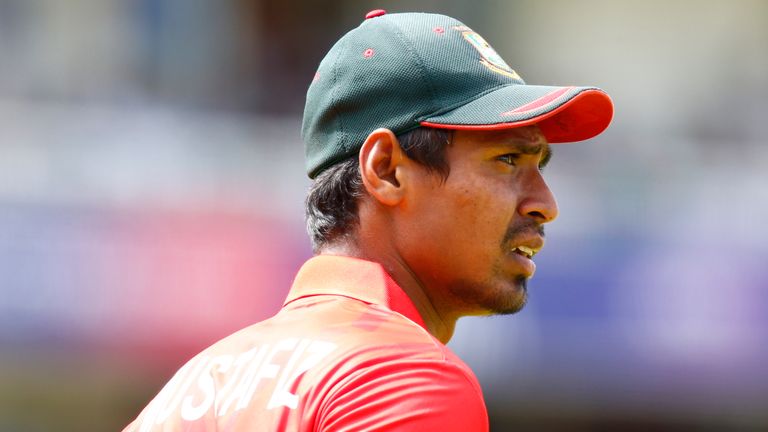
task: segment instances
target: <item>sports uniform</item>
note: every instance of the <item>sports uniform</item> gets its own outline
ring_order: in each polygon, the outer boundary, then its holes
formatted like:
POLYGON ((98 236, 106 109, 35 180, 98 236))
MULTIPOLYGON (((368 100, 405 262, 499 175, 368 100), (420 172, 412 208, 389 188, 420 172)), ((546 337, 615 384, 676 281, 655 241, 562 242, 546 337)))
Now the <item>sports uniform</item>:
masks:
POLYGON ((407 296, 379 264, 347 257, 318 256, 308 261, 301 269, 281 311, 272 318, 242 330, 208 348, 185 365, 131 425, 125 431, 183 430, 290 431, 365 431, 371 430, 426 431, 481 431, 489 428, 480 386, 469 368, 446 347, 427 332, 417 311, 407 296))
POLYGON ((308 91, 302 127, 308 176, 313 179, 338 163, 360 157, 359 175, 382 187, 364 197, 369 213, 358 212, 359 224, 338 241, 302 266, 282 310, 272 318, 235 333, 202 352, 182 368, 126 431, 184 430, 189 431, 487 431, 487 413, 478 382, 470 369, 443 344, 449 339, 456 320, 478 296, 487 295, 483 283, 493 283, 499 296, 518 295, 526 288, 518 281, 533 274, 532 256, 543 243, 538 226, 555 218, 554 200, 541 177, 538 161, 545 145, 520 135, 505 147, 524 146, 517 168, 499 149, 486 158, 463 158, 466 177, 451 177, 445 184, 473 178, 462 186, 424 191, 418 167, 401 152, 396 136, 423 127, 464 131, 493 131, 488 135, 455 137, 453 155, 463 155, 483 145, 499 146, 492 133, 536 124, 531 136, 543 135, 549 143, 581 141, 601 133, 610 123, 614 107, 606 93, 595 87, 562 87, 527 85, 482 37, 454 18, 433 14, 387 14, 381 10, 370 12, 362 24, 342 37, 322 60, 308 91), (464 290, 450 292, 441 278, 480 256, 499 261, 480 259, 459 286, 464 290), (447 266, 431 259, 458 253, 461 248, 482 253, 461 255, 460 262, 447 266), (458 238, 464 243, 425 249, 435 239, 458 238), (473 204, 473 192, 496 190, 473 204), (410 247, 418 257, 410 262, 401 247, 410 247), (435 195, 450 215, 434 209, 435 195), (449 300, 438 302, 442 315, 431 299, 444 294, 449 300), (476 211, 495 218, 466 217, 476 211), (429 214, 430 224, 419 217, 429 214), (525 228, 510 231, 506 225, 525 228))

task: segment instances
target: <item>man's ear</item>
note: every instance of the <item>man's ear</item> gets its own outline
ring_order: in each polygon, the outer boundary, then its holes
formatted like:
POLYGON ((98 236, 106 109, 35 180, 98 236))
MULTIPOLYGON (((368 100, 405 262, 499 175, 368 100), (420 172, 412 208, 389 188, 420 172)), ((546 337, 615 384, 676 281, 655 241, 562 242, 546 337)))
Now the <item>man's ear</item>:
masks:
POLYGON ((361 147, 359 154, 359 168, 363 183, 369 194, 382 204, 392 206, 399 204, 403 197, 404 191, 402 183, 404 175, 404 165, 408 165, 409 159, 400 146, 399 141, 390 129, 380 128, 371 133, 361 147))

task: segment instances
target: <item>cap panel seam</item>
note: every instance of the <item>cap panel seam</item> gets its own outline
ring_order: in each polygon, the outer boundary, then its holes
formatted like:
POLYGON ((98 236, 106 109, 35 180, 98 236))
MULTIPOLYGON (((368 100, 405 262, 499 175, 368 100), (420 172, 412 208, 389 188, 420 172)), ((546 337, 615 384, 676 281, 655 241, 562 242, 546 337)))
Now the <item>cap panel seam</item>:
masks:
POLYGON ((338 108, 338 81, 337 77, 339 60, 342 56, 348 42, 344 40, 339 48, 339 52, 334 60, 332 68, 333 90, 331 97, 331 105, 333 108, 334 115, 337 120, 341 147, 347 149, 346 140, 347 142, 342 116, 338 108))
MULTIPOLYGON (((419 74, 426 86, 431 99, 432 106, 437 106, 436 99, 436 92, 432 83, 426 70, 426 65, 422 58, 418 54, 407 38, 403 34, 402 30, 399 25, 391 21, 385 20, 385 24, 390 26, 393 28, 393 32, 401 42, 409 53, 417 65, 419 74)), ((419 122, 416 120, 417 127, 419 122)))
MULTIPOLYGON (((344 157, 335 156, 329 159, 326 155, 327 160, 314 168, 310 174, 310 178, 314 179, 319 173, 338 162, 350 156, 350 148, 344 126, 343 121, 343 117, 338 107, 338 93, 339 89, 338 82, 338 65, 344 51, 347 47, 348 42, 345 38, 339 41, 338 52, 331 66, 332 91, 330 95, 331 101, 331 109, 334 115, 335 122, 338 125, 337 132, 339 136, 339 146, 343 151, 344 157)), ((321 144, 325 147, 329 145, 334 146, 338 143, 332 142, 326 142, 321 144)), ((329 141, 333 141, 333 137, 330 137, 329 141)))

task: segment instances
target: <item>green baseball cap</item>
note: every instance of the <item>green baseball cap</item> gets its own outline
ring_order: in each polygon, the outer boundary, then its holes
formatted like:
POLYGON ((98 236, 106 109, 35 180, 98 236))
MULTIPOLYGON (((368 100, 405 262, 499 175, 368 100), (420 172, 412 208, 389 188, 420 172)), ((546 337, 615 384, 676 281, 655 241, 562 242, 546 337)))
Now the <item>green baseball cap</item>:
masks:
POLYGON ((369 13, 361 25, 344 35, 330 50, 321 63, 307 93, 302 129, 308 176, 313 179, 326 168, 357 153, 372 130, 383 127, 400 134, 421 126, 450 129, 479 130, 505 129, 537 124, 550 143, 574 142, 592 138, 608 128, 613 115, 613 105, 609 96, 601 89, 593 87, 527 85, 481 36, 457 20, 444 15, 420 13, 387 14, 381 9, 369 13))

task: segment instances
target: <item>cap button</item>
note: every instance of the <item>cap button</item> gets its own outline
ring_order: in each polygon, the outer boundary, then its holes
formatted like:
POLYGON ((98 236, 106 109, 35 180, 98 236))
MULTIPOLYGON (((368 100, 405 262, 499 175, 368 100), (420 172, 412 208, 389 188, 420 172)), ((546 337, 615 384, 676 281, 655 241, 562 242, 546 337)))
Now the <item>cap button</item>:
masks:
POLYGON ((365 19, 369 19, 384 15, 386 14, 386 10, 382 9, 376 9, 369 12, 365 15, 365 19))

